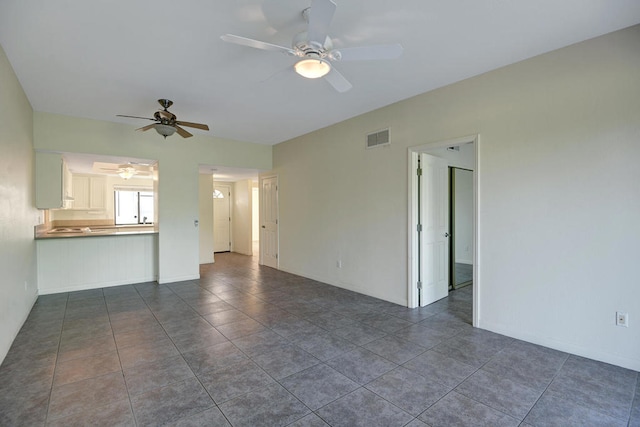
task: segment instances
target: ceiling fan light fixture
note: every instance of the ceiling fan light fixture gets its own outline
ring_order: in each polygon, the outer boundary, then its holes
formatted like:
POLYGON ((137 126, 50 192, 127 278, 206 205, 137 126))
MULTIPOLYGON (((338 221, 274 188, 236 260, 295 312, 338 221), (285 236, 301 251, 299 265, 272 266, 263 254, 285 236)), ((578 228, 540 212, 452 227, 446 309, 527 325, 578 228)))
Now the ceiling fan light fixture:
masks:
POLYGON ((300 75, 306 78, 313 79, 322 77, 329 73, 331 69, 331 66, 328 61, 320 58, 306 58, 297 62, 294 67, 296 72, 300 75))
POLYGON ((156 124, 155 126, 155 130, 161 135, 166 138, 167 136, 171 136, 172 135, 176 132, 176 128, 172 126, 163 124, 156 124))
POLYGON ((124 168, 119 171, 118 174, 122 179, 127 180, 134 176, 137 172, 134 168, 128 167, 129 168, 124 168))

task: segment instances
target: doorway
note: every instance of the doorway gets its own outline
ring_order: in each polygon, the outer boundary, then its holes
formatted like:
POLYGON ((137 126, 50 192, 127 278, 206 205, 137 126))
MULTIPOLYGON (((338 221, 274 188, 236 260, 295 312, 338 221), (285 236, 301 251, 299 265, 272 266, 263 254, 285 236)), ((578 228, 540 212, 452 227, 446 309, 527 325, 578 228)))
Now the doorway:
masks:
POLYGON ((438 211, 443 205, 449 212, 448 195, 449 180, 445 171, 444 184, 435 184, 436 176, 426 177, 424 172, 419 170, 420 163, 431 157, 445 159, 447 166, 471 170, 473 179, 472 188, 473 192, 472 211, 472 242, 469 249, 474 267, 472 272, 473 314, 473 325, 477 326, 479 317, 478 297, 481 287, 478 277, 479 266, 477 261, 479 257, 478 248, 478 163, 477 159, 478 145, 478 135, 464 137, 431 143, 408 148, 408 180, 408 216, 408 307, 412 308, 429 304, 448 295, 450 268, 441 269, 442 265, 449 266, 449 259, 453 259, 449 250, 452 234, 448 225, 450 218, 448 212, 444 216, 447 220, 447 227, 441 231, 442 212, 438 211), (432 280, 437 289, 426 289, 425 280, 432 280), (427 228, 433 225, 439 225, 428 233, 435 233, 435 238, 432 242, 432 236, 427 236, 427 228), (445 200, 440 200, 438 205, 434 207, 434 199, 444 192, 445 200), (423 216, 431 209, 431 215, 436 215, 438 220, 434 224, 432 218, 423 216), (439 241, 443 236, 447 239, 444 251, 439 241), (429 191, 435 191, 435 195, 430 195, 429 191), (443 263, 445 255, 447 260, 443 263))
POLYGON ((231 186, 223 184, 215 184, 214 186, 213 201, 214 199, 213 207, 214 221, 213 219, 214 251, 215 253, 231 251, 231 186))
POLYGON ((279 247, 279 220, 278 197, 278 177, 274 175, 260 177, 260 264, 277 269, 279 265, 278 255, 279 247))
POLYGON ((473 240, 473 170, 457 167, 449 166, 449 199, 450 227, 449 276, 449 290, 455 290, 472 284, 473 278, 473 258, 472 254, 473 240))

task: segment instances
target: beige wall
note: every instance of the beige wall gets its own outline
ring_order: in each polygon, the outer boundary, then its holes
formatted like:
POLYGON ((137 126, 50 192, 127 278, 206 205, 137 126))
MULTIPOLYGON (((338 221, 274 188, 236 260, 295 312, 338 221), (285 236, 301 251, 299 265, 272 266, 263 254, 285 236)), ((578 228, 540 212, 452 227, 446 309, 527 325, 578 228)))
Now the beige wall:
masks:
POLYGON ((199 164, 206 164, 267 170, 271 168, 272 147, 263 145, 221 139, 210 136, 196 135, 188 139, 181 138, 177 135, 164 139, 155 132, 134 132, 135 126, 42 113, 34 113, 34 145, 36 150, 123 156, 158 160, 159 177, 158 182, 159 262, 159 281, 162 283, 199 278, 199 231, 193 222, 199 218, 199 164))
POLYGON ((214 263, 213 216, 213 200, 212 196, 213 190, 213 176, 210 174, 200 174, 199 177, 199 264, 214 263))
POLYGON ((252 180, 241 180, 232 184, 234 197, 233 201, 232 242, 232 251, 246 255, 252 255, 252 203, 253 199, 252 194, 252 180))
POLYGON ((404 101, 274 146, 274 171, 279 175, 280 219, 280 268, 401 304, 407 304, 407 237, 408 147, 479 133, 479 281, 478 285, 479 327, 626 367, 640 370, 640 327, 631 323, 629 329, 614 326, 615 310, 628 311, 631 319, 640 317, 640 290, 636 277, 638 227, 640 168, 637 164, 640 156, 640 25, 543 55, 404 101), (365 134, 391 126, 392 146, 365 151, 365 134))
POLYGON ((32 125, 33 111, 5 55, 4 51, 0 46, 0 116, 4 119, 0 129, 0 234, 0 321, 0 364, 4 360, 13 340, 24 322, 37 296, 36 261, 36 248, 34 238, 34 226, 41 222, 42 216, 34 207, 34 176, 33 135, 32 125))

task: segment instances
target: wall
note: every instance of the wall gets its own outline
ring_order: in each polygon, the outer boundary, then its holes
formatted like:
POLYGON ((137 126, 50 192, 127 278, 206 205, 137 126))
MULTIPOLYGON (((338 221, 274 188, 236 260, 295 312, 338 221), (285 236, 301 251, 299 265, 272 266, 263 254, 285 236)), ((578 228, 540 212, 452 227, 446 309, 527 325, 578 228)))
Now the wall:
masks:
POLYGON ((253 183, 252 194, 252 241, 259 241, 260 234, 259 219, 259 188, 257 187, 257 183, 253 183))
POLYGON ((0 271, 2 276, 0 280, 0 363, 3 361, 15 337, 20 329, 37 297, 36 260, 36 248, 34 238, 34 226, 41 222, 41 213, 34 208, 34 178, 33 133, 32 129, 33 111, 6 57, 4 51, 0 46, 0 116, 4 119, 0 128, 0 206, 0 271))
POLYGON ((232 184, 234 197, 232 210, 233 214, 232 221, 232 251, 246 255, 252 255, 252 203, 253 199, 252 190, 252 180, 241 180, 232 184))
POLYGON ((454 169, 455 179, 455 192, 454 196, 455 216, 455 229, 454 233, 455 243, 455 263, 473 264, 473 254, 472 250, 473 246, 473 172, 469 170, 459 169, 454 169))
POLYGON ((36 112, 34 116, 34 145, 36 150, 122 156, 158 160, 158 221, 159 225, 158 248, 159 281, 163 283, 199 278, 199 231, 193 222, 199 218, 199 180, 198 165, 203 164, 271 170, 271 159, 272 147, 263 145, 227 140, 198 134, 188 139, 181 138, 177 135, 164 139, 155 132, 134 132, 135 126, 36 112))
POLYGON ((213 190, 213 176, 210 174, 200 174, 199 177, 199 264, 214 263, 213 219, 213 200, 212 196, 213 190))
POLYGON ((638 223, 640 169, 637 165, 640 154, 640 25, 555 51, 403 101, 278 145, 274 147, 274 169, 280 181, 280 268, 400 304, 407 304, 407 147, 479 133, 478 154, 479 216, 478 289, 479 327, 640 371, 640 325, 632 322, 640 316, 640 293, 635 266, 640 230, 638 223), (391 147, 364 150, 365 134, 389 126, 392 130, 391 147), (628 311, 631 321, 629 329, 614 326, 615 310, 628 311), (336 258, 342 258, 343 269, 336 268, 336 258))

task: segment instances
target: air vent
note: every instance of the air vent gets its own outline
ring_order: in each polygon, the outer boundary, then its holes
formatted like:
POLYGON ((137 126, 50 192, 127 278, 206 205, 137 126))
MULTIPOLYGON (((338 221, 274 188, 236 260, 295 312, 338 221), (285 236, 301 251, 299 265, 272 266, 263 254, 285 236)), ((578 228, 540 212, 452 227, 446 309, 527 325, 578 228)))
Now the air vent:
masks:
POLYGON ((388 128, 383 130, 367 135, 367 139, 366 148, 368 149, 383 146, 390 145, 390 132, 388 128))

